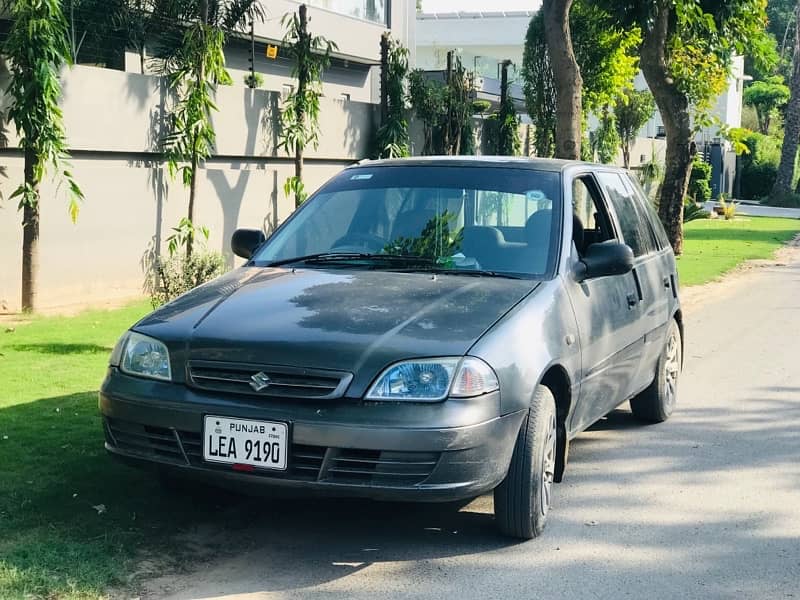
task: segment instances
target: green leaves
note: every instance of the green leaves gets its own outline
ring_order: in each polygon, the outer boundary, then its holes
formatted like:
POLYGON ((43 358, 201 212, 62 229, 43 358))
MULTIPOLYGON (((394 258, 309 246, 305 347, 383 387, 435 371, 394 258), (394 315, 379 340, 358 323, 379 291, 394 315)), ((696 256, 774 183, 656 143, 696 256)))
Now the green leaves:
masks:
POLYGON ((376 157, 381 158, 391 158, 406 157, 410 155, 408 128, 408 122, 406 118, 405 87, 405 80, 409 72, 408 57, 408 49, 404 47, 396 40, 390 38, 389 42, 385 81, 387 86, 387 110, 386 121, 382 123, 375 134, 376 157))
POLYGON ((755 108, 757 115, 760 133, 768 136, 771 121, 787 103, 790 97, 790 88, 783 84, 783 77, 775 76, 762 81, 754 81, 744 89, 744 103, 755 108))
POLYGON ((301 21, 300 13, 306 9, 302 5, 297 13, 287 13, 282 19, 281 24, 287 29, 283 41, 284 54, 293 60, 292 74, 297 80, 298 85, 285 99, 281 118, 282 122, 279 147, 296 155, 296 175, 288 179, 284 186, 285 193, 295 192, 295 206, 300 206, 307 196, 300 178, 303 149, 310 145, 317 148, 319 140, 319 126, 320 98, 322 94, 322 72, 330 65, 330 53, 339 48, 335 43, 320 36, 312 36, 308 31, 306 21, 301 21))
POLYGON ((172 70, 168 75, 170 88, 179 96, 178 104, 169 116, 171 123, 170 131, 162 141, 169 172, 173 178, 180 173, 183 184, 188 187, 192 181, 194 169, 198 163, 210 157, 216 141, 216 136, 210 114, 218 110, 213 98, 213 94, 217 85, 230 85, 232 81, 226 69, 224 52, 225 32, 198 20, 186 29, 183 39, 183 45, 171 62, 172 70))
POLYGON ((322 94, 322 72, 330 65, 330 54, 339 47, 333 42, 321 36, 313 36, 302 29, 298 13, 286 13, 281 22, 287 29, 283 42, 284 53, 293 60, 292 76, 298 79, 298 86, 285 98, 282 115, 282 128, 280 146, 290 154, 298 147, 302 149, 309 146, 317 148, 319 139, 319 101, 322 94))
POLYGON ((294 194, 298 208, 307 199, 308 195, 301 179, 296 176, 291 176, 286 179, 283 187, 285 195, 289 197, 294 194))
MULTIPOLYGON (((585 115, 600 111, 606 106, 615 104, 620 95, 633 88, 633 81, 638 69, 638 48, 641 43, 641 30, 637 25, 623 26, 609 7, 602 8, 603 3, 596 0, 576 0, 570 12, 570 26, 573 48, 583 79, 582 102, 585 115)), ((554 134, 556 117, 554 77, 545 41, 543 12, 539 11, 532 19, 526 37, 524 52, 522 74, 527 108, 536 126, 534 142, 538 156, 551 156, 554 151, 554 134)))
POLYGON ((193 245, 198 233, 202 236, 205 241, 209 239, 210 232, 208 228, 204 226, 195 226, 190 219, 184 217, 179 222, 177 227, 172 228, 173 233, 167 239, 169 256, 173 256, 182 248, 187 248, 193 245))
MULTIPOLYGON (((26 151, 26 162, 31 163, 26 180, 10 197, 19 199, 19 208, 37 206, 39 200, 38 187, 49 165, 56 171, 62 170, 62 163, 68 156, 62 112, 58 104, 61 94, 59 72, 63 65, 71 63, 67 32, 67 23, 58 0, 18 0, 11 5, 12 26, 2 50, 9 59, 11 77, 7 92, 12 100, 7 117, 13 121, 20 139, 19 146, 26 151)), ((69 170, 63 170, 62 176, 68 185, 69 201, 69 213, 73 222, 77 219, 80 202, 84 196, 69 170)))

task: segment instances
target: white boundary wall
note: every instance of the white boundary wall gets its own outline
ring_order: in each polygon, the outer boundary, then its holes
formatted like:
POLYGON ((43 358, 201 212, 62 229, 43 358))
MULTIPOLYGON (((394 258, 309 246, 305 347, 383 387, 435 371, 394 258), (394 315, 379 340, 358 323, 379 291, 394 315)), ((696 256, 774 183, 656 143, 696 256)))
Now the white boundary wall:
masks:
MULTIPOLYGON (((157 151, 166 92, 161 78, 79 66, 64 74, 63 105, 74 174, 86 196, 77 224, 70 224, 65 189, 49 179, 42 185, 39 290, 38 305, 44 310, 96 304, 140 296, 144 277, 141 261, 148 247, 160 246, 186 211, 189 191, 178 181, 170 181, 157 151)), ((230 234, 239 226, 262 227, 268 232, 291 213, 294 201, 285 197, 282 184, 293 171, 292 160, 277 147, 276 110, 280 101, 279 94, 237 86, 221 87, 216 95, 220 111, 214 118, 217 135, 217 154, 200 172, 195 222, 211 228, 210 248, 224 251, 231 265, 235 263, 229 249, 230 234)), ((376 105, 322 98, 322 133, 318 150, 308 149, 305 172, 306 186, 311 192, 347 164, 366 156, 377 109, 376 105)), ((0 313, 20 310, 21 250, 22 241, 21 214, 9 197, 21 180, 23 163, 12 124, 9 131, 9 149, 0 153, 0 164, 8 167, 8 177, 0 181, 3 198, 0 209, 0 313)), ((0 73, 0 87, 6 88, 7 72, 0 73)))

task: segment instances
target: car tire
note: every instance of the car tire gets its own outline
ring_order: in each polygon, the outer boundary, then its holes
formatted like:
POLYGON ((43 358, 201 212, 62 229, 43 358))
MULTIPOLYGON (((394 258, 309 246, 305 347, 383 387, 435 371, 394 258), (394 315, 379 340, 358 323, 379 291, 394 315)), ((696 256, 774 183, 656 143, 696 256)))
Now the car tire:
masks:
POLYGON ((531 405, 519 431, 506 478, 494 491, 494 507, 495 519, 500 530, 504 535, 525 539, 531 539, 540 535, 544 529, 551 504, 552 487, 554 478, 557 448, 557 429, 555 400, 553 394, 546 386, 538 385, 531 405))
POLYGON ((670 417, 674 410, 677 398, 678 381, 682 365, 682 338, 680 328, 675 320, 671 320, 668 330, 665 343, 657 364, 656 373, 652 382, 648 388, 630 400, 630 406, 633 414, 637 419, 650 423, 660 423, 665 421, 670 417))

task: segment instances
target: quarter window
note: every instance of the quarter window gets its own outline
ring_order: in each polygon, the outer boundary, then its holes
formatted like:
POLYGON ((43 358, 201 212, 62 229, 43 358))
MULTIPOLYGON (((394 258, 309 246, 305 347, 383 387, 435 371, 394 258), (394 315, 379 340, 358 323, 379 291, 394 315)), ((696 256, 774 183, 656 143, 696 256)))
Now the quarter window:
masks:
POLYGON ((625 185, 623 179, 618 173, 606 172, 599 172, 597 177, 609 200, 616 214, 624 242, 631 247, 635 256, 642 256, 655 250, 652 235, 643 210, 633 196, 633 192, 625 185))

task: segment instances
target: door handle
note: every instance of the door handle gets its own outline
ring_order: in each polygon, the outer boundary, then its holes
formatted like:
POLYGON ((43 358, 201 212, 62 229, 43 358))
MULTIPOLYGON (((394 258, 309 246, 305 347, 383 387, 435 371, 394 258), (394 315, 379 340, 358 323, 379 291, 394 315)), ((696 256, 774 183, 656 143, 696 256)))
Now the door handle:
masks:
POLYGON ((665 276, 662 281, 665 289, 670 289, 671 285, 671 281, 669 276, 665 276))
POLYGON ((630 309, 637 305, 639 301, 638 296, 636 293, 631 293, 627 295, 627 303, 630 309))

